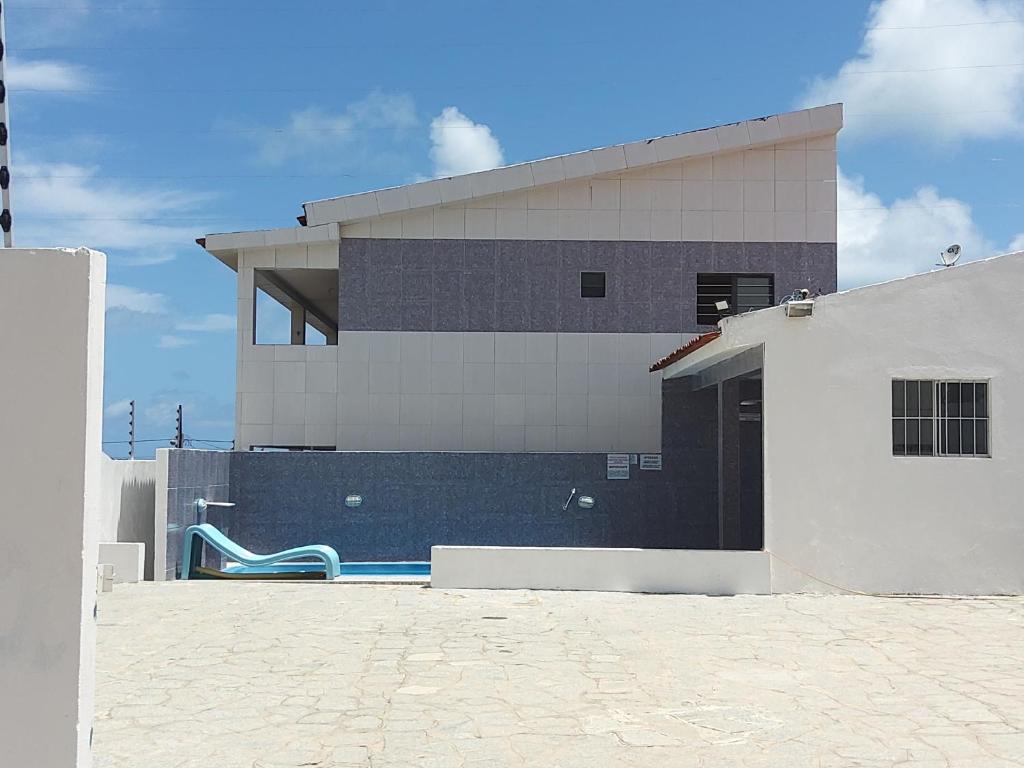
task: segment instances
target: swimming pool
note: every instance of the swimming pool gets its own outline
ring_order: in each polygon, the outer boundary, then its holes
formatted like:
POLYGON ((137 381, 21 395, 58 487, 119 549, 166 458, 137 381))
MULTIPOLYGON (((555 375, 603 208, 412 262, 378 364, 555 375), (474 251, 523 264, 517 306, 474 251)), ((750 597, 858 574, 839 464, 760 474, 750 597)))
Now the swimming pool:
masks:
MULTIPOLYGON (((430 562, 418 561, 405 561, 403 562, 341 562, 340 567, 341 576, 430 576, 430 562)), ((284 562, 268 566, 248 566, 232 563, 223 569, 225 573, 234 574, 287 573, 317 571, 323 571, 323 564, 312 562, 284 562)))

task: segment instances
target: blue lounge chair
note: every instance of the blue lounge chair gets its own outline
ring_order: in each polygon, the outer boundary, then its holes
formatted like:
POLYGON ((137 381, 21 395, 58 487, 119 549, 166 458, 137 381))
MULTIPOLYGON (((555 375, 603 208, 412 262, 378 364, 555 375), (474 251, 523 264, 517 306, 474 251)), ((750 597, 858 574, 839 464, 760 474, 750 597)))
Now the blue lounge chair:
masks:
POLYGON ((231 540, 212 524, 206 523, 188 527, 185 532, 182 563, 182 579, 222 578, 233 579, 320 579, 333 580, 340 575, 340 564, 338 554, 333 548, 323 545, 310 545, 265 555, 252 553, 231 540), (243 567, 236 570, 220 570, 200 565, 203 541, 243 567), (294 562, 300 559, 315 559, 321 562, 294 562))

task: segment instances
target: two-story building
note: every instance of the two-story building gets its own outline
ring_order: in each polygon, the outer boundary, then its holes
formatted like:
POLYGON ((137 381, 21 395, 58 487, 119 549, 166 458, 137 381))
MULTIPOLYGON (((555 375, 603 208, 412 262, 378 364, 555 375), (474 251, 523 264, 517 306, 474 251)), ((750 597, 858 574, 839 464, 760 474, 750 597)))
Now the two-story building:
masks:
POLYGON ((661 374, 648 372, 650 364, 727 315, 773 305, 796 288, 824 294, 836 289, 836 135, 842 124, 842 105, 832 105, 527 162, 476 173, 305 203, 299 227, 212 235, 199 242, 238 274, 238 340, 235 448, 314 448, 346 451, 661 452, 661 374), (291 316, 290 344, 261 344, 256 313, 266 300, 281 303, 291 316))

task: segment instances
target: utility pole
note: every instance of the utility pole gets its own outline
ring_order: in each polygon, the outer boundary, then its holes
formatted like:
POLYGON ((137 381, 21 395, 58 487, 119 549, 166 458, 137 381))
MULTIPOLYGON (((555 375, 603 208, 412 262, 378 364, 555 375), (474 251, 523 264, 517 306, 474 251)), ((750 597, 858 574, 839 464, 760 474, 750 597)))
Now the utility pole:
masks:
POLYGON ((135 401, 131 400, 129 403, 129 460, 135 460, 135 401))
POLYGON ((177 407, 176 422, 176 432, 174 446, 180 449, 184 447, 183 424, 183 417, 182 406, 180 403, 177 407))
POLYGON ((12 221, 10 197, 10 163, 9 128, 9 113, 5 73, 6 65, 6 40, 3 2, 0 2, 0 198, 2 198, 2 211, 0 211, 0 227, 3 231, 4 241, 4 247, 8 248, 12 247, 12 221))

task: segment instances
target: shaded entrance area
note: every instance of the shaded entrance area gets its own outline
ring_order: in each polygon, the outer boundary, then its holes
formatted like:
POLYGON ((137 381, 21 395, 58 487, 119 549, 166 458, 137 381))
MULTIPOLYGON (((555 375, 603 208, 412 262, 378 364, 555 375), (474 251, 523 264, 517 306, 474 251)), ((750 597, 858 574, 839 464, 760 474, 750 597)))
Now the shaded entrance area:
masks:
POLYGON ((706 479, 714 478, 713 486, 717 520, 716 546, 721 549, 738 550, 761 550, 764 538, 763 484, 762 383, 763 347, 757 346, 710 364, 687 375, 668 378, 663 382, 663 442, 665 454, 679 453, 706 479))

